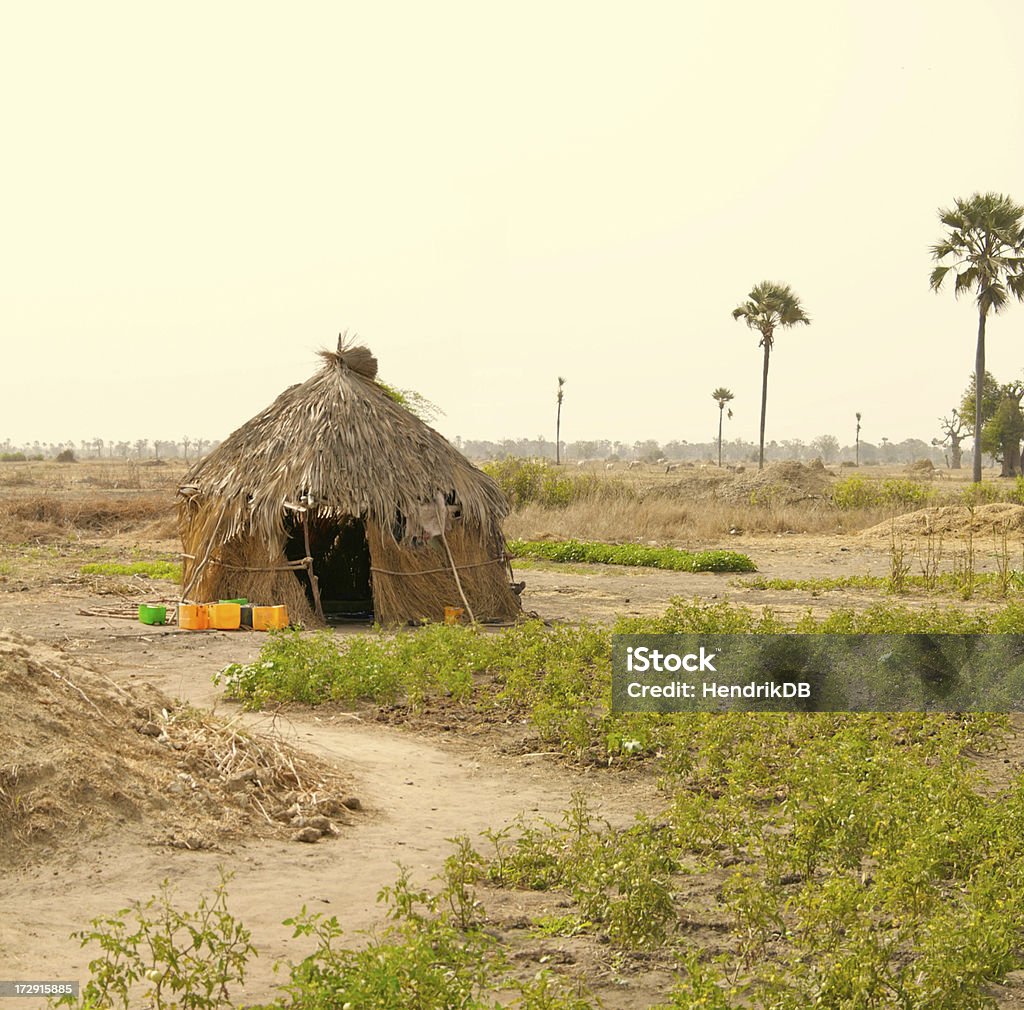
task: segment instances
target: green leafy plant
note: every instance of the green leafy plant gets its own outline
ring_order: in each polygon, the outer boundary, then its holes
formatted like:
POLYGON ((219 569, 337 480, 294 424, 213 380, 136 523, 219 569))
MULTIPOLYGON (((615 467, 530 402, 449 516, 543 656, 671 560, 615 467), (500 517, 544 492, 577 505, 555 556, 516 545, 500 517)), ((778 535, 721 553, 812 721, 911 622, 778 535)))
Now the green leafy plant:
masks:
POLYGON ((756 567, 749 557, 732 551, 716 550, 689 552, 671 548, 652 547, 635 544, 620 545, 570 540, 562 542, 513 540, 509 544, 510 551, 514 557, 533 557, 559 562, 584 562, 617 565, 651 567, 674 571, 699 572, 756 572, 756 567))
POLYGON ((559 887, 569 891, 580 912, 560 922, 578 931, 591 928, 604 930, 613 944, 628 948, 650 948, 662 941, 675 914, 670 883, 676 864, 667 840, 651 830, 643 820, 630 829, 614 830, 607 825, 598 826, 582 793, 575 795, 560 824, 546 820, 540 828, 520 824, 511 851, 502 852, 500 870, 492 868, 491 879, 497 883, 543 890, 559 887))
POLYGON ((481 906, 476 896, 474 885, 482 878, 483 872, 480 857, 473 848, 467 835, 463 834, 446 840, 455 846, 455 850, 445 860, 441 878, 445 885, 441 896, 448 906, 456 925, 463 930, 467 930, 476 922, 481 906))
POLYGON ((167 561, 139 561, 128 563, 100 562, 82 565, 79 570, 83 574, 114 576, 142 576, 147 578, 180 582, 182 574, 182 565, 167 561))
POLYGON ((61 997, 55 1005, 82 1008, 122 1006, 126 1010, 144 1000, 158 1010, 209 1010, 232 1005, 228 986, 243 981, 247 960, 257 952, 250 942, 250 933, 228 912, 226 887, 231 875, 223 873, 211 899, 202 895, 195 910, 179 910, 172 902, 173 891, 165 880, 158 895, 143 903, 136 902, 110 916, 93 919, 91 929, 71 934, 83 944, 97 943, 103 953, 88 963, 91 977, 78 997, 61 997))
POLYGON ((395 885, 383 889, 377 899, 387 905, 392 924, 357 949, 341 945, 342 930, 337 918, 308 913, 304 906, 300 914, 284 921, 298 937, 313 937, 316 949, 290 970, 290 981, 284 987, 290 998, 274 1005, 295 1010, 332 1010, 362 1007, 412 1007, 418 1010, 493 1010, 494 1003, 485 997, 487 989, 504 987, 503 961, 494 938, 480 930, 458 928, 436 895, 414 890, 404 866, 395 885))
POLYGON ((884 508, 896 511, 914 510, 923 507, 935 498, 935 491, 921 482, 908 479, 892 478, 876 481, 855 475, 837 480, 832 489, 832 501, 840 509, 849 510, 867 508, 884 508))
POLYGON ((562 509, 579 501, 633 501, 637 499, 637 491, 630 483, 612 478, 603 478, 593 474, 568 474, 541 461, 510 457, 502 461, 483 464, 482 470, 494 479, 515 509, 534 504, 545 508, 562 509))

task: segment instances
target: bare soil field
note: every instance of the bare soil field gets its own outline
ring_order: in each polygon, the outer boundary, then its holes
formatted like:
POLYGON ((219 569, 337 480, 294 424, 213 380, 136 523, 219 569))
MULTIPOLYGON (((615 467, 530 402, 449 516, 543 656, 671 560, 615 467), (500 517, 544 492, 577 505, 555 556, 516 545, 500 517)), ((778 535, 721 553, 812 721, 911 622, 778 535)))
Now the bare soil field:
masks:
MULTIPOLYGON (((404 863, 417 883, 430 886, 459 834, 472 839, 517 819, 558 821, 580 790, 590 798, 594 814, 618 826, 662 810, 656 776, 643 765, 581 766, 537 745, 528 726, 517 720, 482 719, 455 704, 427 707, 412 718, 383 706, 309 708, 299 705, 253 714, 226 700, 212 678, 229 663, 253 661, 266 636, 246 631, 193 633, 126 620, 137 603, 177 599, 173 582, 81 574, 87 562, 176 559, 172 490, 182 467, 105 463, 0 465, 0 767, 0 977, 86 979, 90 952, 69 936, 93 919, 156 893, 166 879, 186 906, 216 886, 222 866, 235 874, 228 887, 230 909, 250 929, 259 952, 244 985, 232 991, 236 1005, 273 999, 282 980, 273 963, 309 952, 281 921, 305 907, 338 916, 348 936, 380 926, 385 915, 375 899, 404 863), (309 826, 317 833, 307 842, 295 840, 309 826)), ((791 617, 889 605, 895 597, 884 588, 829 585, 848 576, 891 576, 897 544, 910 571, 922 570, 941 537, 944 568, 969 548, 978 574, 1024 568, 1024 527, 1010 505, 986 526, 974 511, 908 516, 865 510, 860 516, 838 512, 827 502, 830 484, 848 472, 818 470, 805 499, 783 493, 759 505, 757 474, 660 468, 608 475, 659 490, 649 508, 540 510, 529 506, 509 518, 508 534, 525 539, 579 537, 744 552, 756 563, 757 577, 531 561, 518 566, 524 609, 553 624, 609 623, 624 615, 658 615, 672 598, 726 601, 791 617), (774 589, 763 580, 791 580, 804 586, 774 589)), ((674 971, 668 955, 621 956, 591 936, 541 936, 529 928, 532 920, 565 912, 559 893, 480 888, 488 927, 506 945, 522 978, 547 967, 584 984, 610 1008, 647 1007, 664 999, 674 971)), ((688 877, 689 943, 711 955, 729 948, 716 899, 728 872, 712 869, 688 877)), ((1002 749, 977 755, 993 783, 1008 782, 1024 768, 1024 723, 1017 717, 1002 749)), ((1006 603, 998 594, 944 595, 911 586, 898 596, 900 606, 993 610, 1006 603)), ((1003 1008, 1024 1006, 1024 978, 1017 972, 992 993, 1003 1008)), ((857 471, 872 480, 905 475, 904 468, 857 471)), ((931 478, 949 488, 970 479, 966 473, 931 478)), ((358 637, 370 630, 356 624, 333 633, 358 637)))

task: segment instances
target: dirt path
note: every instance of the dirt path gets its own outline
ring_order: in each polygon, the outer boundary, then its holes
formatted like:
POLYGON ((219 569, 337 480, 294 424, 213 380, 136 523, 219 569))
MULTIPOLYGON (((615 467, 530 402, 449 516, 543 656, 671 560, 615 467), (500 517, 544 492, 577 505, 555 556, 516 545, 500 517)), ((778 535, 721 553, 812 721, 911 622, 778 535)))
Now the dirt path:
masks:
MULTIPOLYGON (((238 707, 220 701, 220 714, 237 715, 247 726, 267 732, 276 729, 286 740, 336 763, 348 775, 363 806, 337 838, 312 845, 251 839, 213 851, 175 850, 153 843, 161 824, 122 825, 99 844, 53 856, 41 853, 36 864, 0 879, 0 974, 8 978, 87 978, 87 961, 99 952, 92 946, 83 950, 68 935, 93 919, 156 893, 162 880, 172 881, 181 905, 192 908, 199 893, 212 893, 222 865, 236 874, 228 889, 230 909, 250 929, 261 956, 252 963, 243 998, 267 1001, 273 997, 275 959, 302 957, 308 950, 292 941, 281 920, 306 908, 338 916, 348 934, 380 924, 384 918, 375 898, 382 887, 395 882, 398 861, 409 867, 415 882, 429 886, 453 847, 446 839, 465 832, 481 847, 480 831, 500 827, 519 816, 558 818, 576 789, 587 789, 597 810, 614 822, 627 820, 639 807, 641 794, 656 803, 651 787, 629 792, 588 789, 594 773, 570 769, 551 756, 502 757, 475 743, 458 739, 430 739, 343 713, 302 712, 284 717, 239 713, 238 707)), ((112 622, 104 629, 80 627, 79 621, 67 616, 48 636, 121 683, 143 680, 194 704, 209 707, 219 699, 210 677, 227 662, 254 654, 262 637, 223 633, 190 636, 172 629, 139 630, 132 622, 112 622)), ((0 606, 0 624, 13 625, 11 607, 0 606)))
POLYGON ((92 948, 83 951, 67 936, 93 918, 155 893, 163 879, 170 879, 186 908, 216 885, 220 864, 236 873, 229 889, 231 911, 249 927, 261 955, 252 968, 244 993, 250 1001, 272 998, 272 961, 288 956, 296 959, 307 951, 289 942, 290 932, 280 921, 302 908, 337 915, 348 933, 369 928, 383 919, 375 898, 382 887, 395 881, 398 861, 409 867, 416 882, 428 885, 452 847, 445 839, 466 832, 475 840, 481 831, 504 824, 519 815, 557 817, 582 779, 539 758, 503 763, 461 756, 396 730, 370 725, 327 726, 296 720, 290 726, 296 741, 334 760, 352 775, 365 808, 337 839, 312 845, 252 841, 224 851, 193 852, 148 846, 133 833, 115 834, 101 847, 66 854, 0 881, 0 906, 9 911, 0 920, 0 959, 6 978, 84 978, 92 948))

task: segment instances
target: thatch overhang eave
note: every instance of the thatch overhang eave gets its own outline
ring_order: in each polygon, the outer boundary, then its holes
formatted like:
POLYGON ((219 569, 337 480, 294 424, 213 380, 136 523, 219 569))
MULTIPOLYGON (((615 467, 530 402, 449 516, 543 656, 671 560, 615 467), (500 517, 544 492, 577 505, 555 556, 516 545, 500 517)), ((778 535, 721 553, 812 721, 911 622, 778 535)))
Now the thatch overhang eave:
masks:
POLYGON ((433 501, 437 493, 455 491, 467 520, 486 530, 497 529, 510 508, 499 488, 434 430, 392 400, 375 381, 341 365, 341 357, 325 351, 326 366, 304 383, 286 389, 274 402, 233 433, 186 474, 183 482, 206 507, 222 511, 232 531, 258 530, 265 537, 284 533, 284 503, 307 495, 336 513, 368 518, 389 529, 398 511, 409 514, 416 506, 433 501))

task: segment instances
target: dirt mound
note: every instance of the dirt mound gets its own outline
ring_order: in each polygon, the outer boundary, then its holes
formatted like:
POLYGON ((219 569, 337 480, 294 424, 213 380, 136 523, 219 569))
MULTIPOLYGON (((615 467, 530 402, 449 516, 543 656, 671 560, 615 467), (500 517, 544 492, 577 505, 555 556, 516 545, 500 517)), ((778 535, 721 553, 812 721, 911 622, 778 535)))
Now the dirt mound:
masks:
POLYGON ((22 865, 63 846, 74 846, 113 831, 140 831, 152 842, 186 848, 215 848, 221 840, 256 834, 289 837, 306 830, 306 841, 337 832, 332 821, 345 822, 343 779, 331 766, 271 739, 249 735, 185 705, 179 705, 148 684, 126 689, 56 649, 3 629, 0 642, 0 866, 22 865))
POLYGON ((861 532, 860 536, 868 538, 889 537, 894 534, 899 536, 925 537, 930 536, 964 537, 970 534, 984 536, 998 536, 1004 532, 1011 533, 1024 531, 1024 506, 1010 503, 993 503, 976 507, 972 510, 965 506, 942 506, 925 508, 896 517, 861 532))
POLYGON ((824 467, 819 459, 807 465, 794 461, 789 461, 770 464, 761 471, 754 470, 735 476, 731 481, 721 483, 716 489, 716 497, 732 504, 790 505, 806 501, 824 501, 830 498, 832 476, 824 467))

